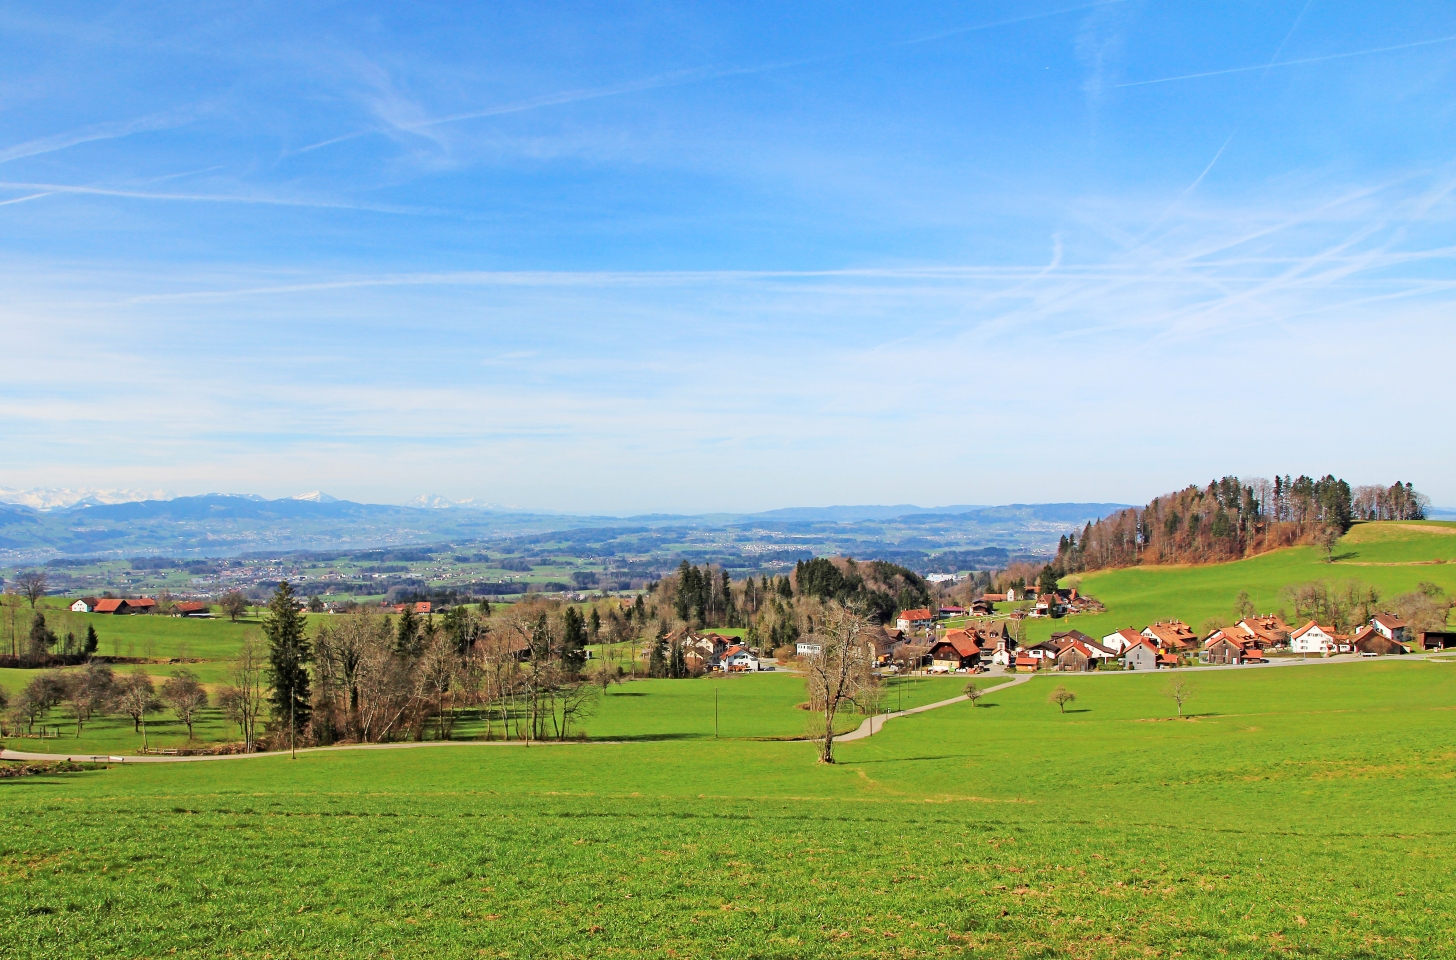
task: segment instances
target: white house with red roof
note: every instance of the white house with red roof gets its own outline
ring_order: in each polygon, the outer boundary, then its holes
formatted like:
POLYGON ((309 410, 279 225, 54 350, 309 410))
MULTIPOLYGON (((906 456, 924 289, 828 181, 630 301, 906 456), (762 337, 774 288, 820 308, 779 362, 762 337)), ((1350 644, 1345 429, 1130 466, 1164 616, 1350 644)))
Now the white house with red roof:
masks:
POLYGON ((1119 630, 1114 633, 1104 636, 1101 641, 1102 645, 1114 653, 1119 655, 1131 646, 1143 639, 1142 635, 1137 631, 1129 627, 1119 630))
POLYGON ((906 631, 928 627, 934 622, 934 618, 929 608, 918 608, 902 611, 897 615, 896 624, 897 629, 906 631))
POLYGON ((1317 624, 1313 619, 1291 633, 1290 644, 1292 652, 1304 654, 1331 654, 1341 652, 1341 641, 1345 640, 1345 646, 1348 647, 1348 641, 1337 635, 1333 626, 1317 624))

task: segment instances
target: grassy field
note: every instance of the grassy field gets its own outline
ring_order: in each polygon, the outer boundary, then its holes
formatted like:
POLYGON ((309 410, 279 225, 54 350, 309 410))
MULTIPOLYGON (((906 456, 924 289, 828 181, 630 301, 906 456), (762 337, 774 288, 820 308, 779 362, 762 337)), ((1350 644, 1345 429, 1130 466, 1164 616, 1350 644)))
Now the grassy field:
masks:
POLYGON ((1438 584, 1450 594, 1456 594, 1456 561, 1456 540, 1456 523, 1359 523, 1335 546, 1333 563, 1326 562, 1323 552, 1311 547, 1294 547, 1231 563, 1202 566, 1148 566, 1096 572, 1081 576, 1082 591, 1103 601, 1107 613, 1028 621, 1028 637, 1043 640, 1053 632, 1074 628, 1098 638, 1126 626, 1140 629, 1156 620, 1181 619, 1198 629, 1208 617, 1231 619, 1238 592, 1246 590, 1261 612, 1272 612, 1288 605, 1281 594, 1285 586, 1321 580, 1336 584, 1356 580, 1376 586, 1385 598, 1411 591, 1422 581, 1438 584))
MULTIPOLYGON (((877 737, 840 747, 840 765, 816 766, 809 743, 700 739, 542 747, 472 746, 364 751, 108 770, 0 781, 0 955, 17 958, 66 956, 479 957, 597 956, 702 957, 1430 957, 1455 955, 1456 842, 1443 817, 1456 767, 1456 664, 1384 661, 1195 674, 1194 719, 1174 721, 1161 676, 1113 675, 1035 680, 982 701, 893 721, 877 737), (1066 715, 1045 701, 1055 681, 1079 694, 1066 715)), ((678 685, 710 698, 712 683, 678 685)))

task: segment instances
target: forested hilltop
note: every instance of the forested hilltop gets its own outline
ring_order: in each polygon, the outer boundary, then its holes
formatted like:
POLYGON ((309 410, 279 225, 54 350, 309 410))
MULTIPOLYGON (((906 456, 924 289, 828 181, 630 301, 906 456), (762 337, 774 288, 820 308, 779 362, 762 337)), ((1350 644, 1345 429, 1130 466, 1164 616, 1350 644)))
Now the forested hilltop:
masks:
POLYGON ((1319 479, 1285 476, 1272 479, 1230 477, 1160 496, 1141 508, 1128 508, 1085 526, 1081 536, 1062 536, 1054 566, 1062 574, 1146 563, 1208 563, 1228 561, 1299 543, 1319 544, 1327 549, 1358 520, 1423 520, 1429 499, 1406 483, 1352 487, 1331 474, 1319 479))

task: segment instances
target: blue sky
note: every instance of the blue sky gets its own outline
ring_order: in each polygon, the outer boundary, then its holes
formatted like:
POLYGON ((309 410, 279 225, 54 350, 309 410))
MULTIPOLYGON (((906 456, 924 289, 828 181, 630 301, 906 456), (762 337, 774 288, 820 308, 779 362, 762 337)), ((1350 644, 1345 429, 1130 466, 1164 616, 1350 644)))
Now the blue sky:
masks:
POLYGON ((354 500, 397 502, 424 492, 566 511, 745 510, 804 504, 1136 500, 1219 475, 1334 471, 1357 483, 1410 480, 1440 503, 1456 503, 1452 445, 1456 216, 1456 8, 1447 3, 1257 2, 386 5, 294 2, 271 4, 6 3, 0 19, 0 326, 6 341, 0 390, 0 486, 123 486, 286 495, 317 488, 354 500))

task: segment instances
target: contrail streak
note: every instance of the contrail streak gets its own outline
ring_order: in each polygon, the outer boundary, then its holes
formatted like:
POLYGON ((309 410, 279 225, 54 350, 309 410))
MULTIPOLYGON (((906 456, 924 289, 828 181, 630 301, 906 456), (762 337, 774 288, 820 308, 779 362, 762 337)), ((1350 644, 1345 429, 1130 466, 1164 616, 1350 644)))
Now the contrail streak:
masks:
POLYGON ((1456 41, 1456 36, 1448 36, 1442 38, 1350 52, 1249 66, 1239 67, 1140 81, 1136 81, 1117 84, 1118 87, 1131 87, 1264 70, 1272 68, 1302 65, 1415 48, 1456 41))

